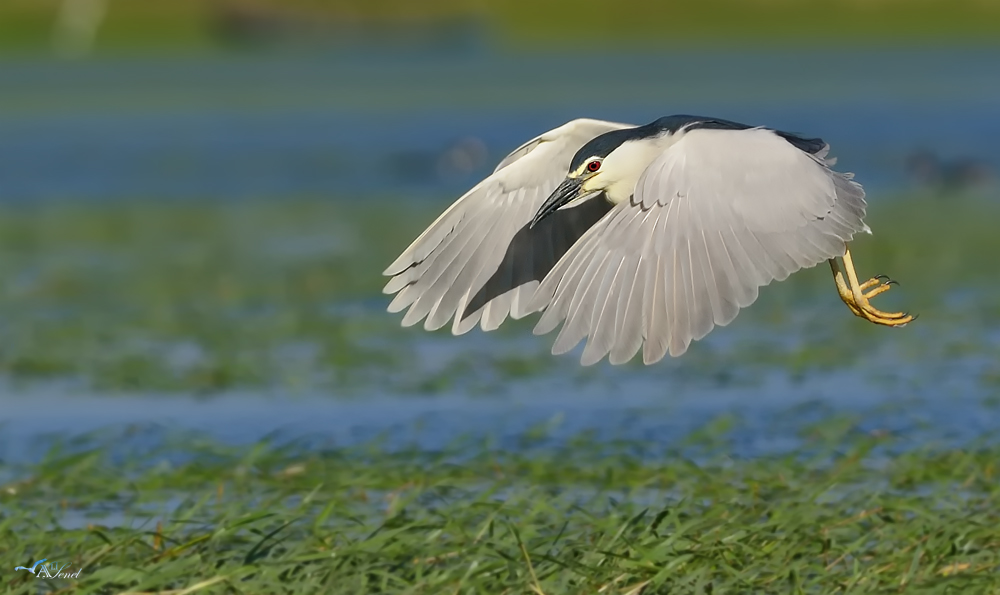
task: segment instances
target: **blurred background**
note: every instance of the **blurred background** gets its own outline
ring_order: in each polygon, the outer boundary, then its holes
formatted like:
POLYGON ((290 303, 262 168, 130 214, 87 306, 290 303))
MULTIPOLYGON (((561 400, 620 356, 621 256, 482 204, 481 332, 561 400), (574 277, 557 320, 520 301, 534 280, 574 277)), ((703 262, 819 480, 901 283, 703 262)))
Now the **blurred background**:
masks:
MULTIPOLYGON (((383 435, 432 447, 467 432, 508 436, 539 425, 567 435, 583 430, 665 442, 723 411, 766 420, 778 409, 871 411, 869 425, 924 438, 969 439, 1000 428, 996 407, 1000 393, 1000 241, 997 237, 1000 106, 1000 4, 985 0, 672 0, 546 0, 4 0, 0 5, 0 457, 30 462, 50 439, 127 426, 191 429, 237 444, 274 434, 316 434, 341 443, 383 435), (551 337, 532 337, 530 320, 460 337, 399 327, 400 316, 387 314, 381 271, 437 214, 521 142, 578 116, 642 123, 674 113, 705 114, 822 137, 868 191, 873 235, 854 245, 860 275, 888 274, 902 283, 878 304, 919 312, 920 321, 902 330, 880 329, 854 318, 838 299, 825 265, 763 290, 758 303, 677 359, 659 365, 579 368, 576 355, 550 357, 551 337), (908 415, 877 412, 902 405, 908 415)), ((784 435, 749 430, 737 437, 743 454, 793 445, 784 435)))

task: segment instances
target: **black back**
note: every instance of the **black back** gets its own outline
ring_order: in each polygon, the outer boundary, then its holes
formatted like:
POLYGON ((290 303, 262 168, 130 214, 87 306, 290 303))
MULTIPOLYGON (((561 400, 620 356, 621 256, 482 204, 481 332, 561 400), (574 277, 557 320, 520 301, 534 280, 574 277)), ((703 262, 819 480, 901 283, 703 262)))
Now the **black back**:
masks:
MULTIPOLYGON (((693 129, 745 130, 757 127, 723 119, 688 115, 673 115, 660 118, 649 124, 629 129, 618 130, 605 133, 591 140, 578 151, 571 162, 570 171, 574 171, 582 165, 583 161, 592 157, 605 157, 627 141, 653 137, 666 133, 675 133, 682 128, 693 129)), ((797 148, 807 153, 816 154, 827 145, 821 138, 805 138, 792 133, 769 129, 797 148)))

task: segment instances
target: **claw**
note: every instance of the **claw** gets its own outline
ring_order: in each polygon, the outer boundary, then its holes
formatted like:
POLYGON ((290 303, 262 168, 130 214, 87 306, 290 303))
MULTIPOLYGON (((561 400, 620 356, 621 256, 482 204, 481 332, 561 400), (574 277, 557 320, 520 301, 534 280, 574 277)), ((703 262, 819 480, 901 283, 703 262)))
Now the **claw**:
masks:
POLYGON ((862 292, 873 287, 881 285, 881 280, 877 277, 875 277, 864 282, 864 283, 860 284, 859 288, 862 292))
POLYGON ((906 312, 886 312, 879 310, 870 304, 871 299, 891 289, 892 285, 899 285, 899 283, 885 275, 878 275, 862 283, 858 283, 857 276, 849 249, 846 249, 843 257, 844 271, 841 271, 835 260, 831 260, 831 264, 840 297, 854 314, 873 323, 888 326, 903 326, 916 319, 917 317, 906 312), (846 271, 847 281, 843 278, 846 271))

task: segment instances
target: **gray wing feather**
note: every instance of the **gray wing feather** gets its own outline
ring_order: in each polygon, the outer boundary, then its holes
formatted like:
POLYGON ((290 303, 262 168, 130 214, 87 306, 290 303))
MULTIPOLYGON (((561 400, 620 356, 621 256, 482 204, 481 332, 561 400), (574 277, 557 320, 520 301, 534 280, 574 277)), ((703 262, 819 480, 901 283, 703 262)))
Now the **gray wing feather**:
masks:
POLYGON ((497 166, 494 171, 494 174, 528 154, 542 142, 543 142, 541 137, 537 137, 518 147, 505 157, 497 166))
POLYGON ((811 156, 766 129, 738 131, 698 130, 688 132, 650 164, 638 181, 632 199, 619 204, 582 236, 545 278, 533 297, 531 307, 547 307, 534 332, 547 333, 565 321, 552 350, 561 354, 588 337, 581 361, 586 366, 609 354, 613 365, 630 360, 641 347, 645 364, 685 353, 691 342, 705 337, 715 326, 725 326, 757 298, 759 287, 842 254, 855 233, 869 231, 862 220, 866 207, 863 190, 849 175, 832 171, 825 150, 811 156))
MULTIPOLYGON (((478 248, 492 223, 484 218, 470 220, 468 225, 463 227, 462 233, 456 233, 433 260, 421 281, 426 284, 426 288, 413 303, 402 321, 402 326, 410 326, 418 322, 440 306, 440 301, 457 277, 468 264, 474 268, 479 262, 469 263, 478 253, 478 248)), ((430 328, 431 316, 425 326, 430 328)))
POLYGON ((527 307, 545 274, 583 233, 612 207, 604 201, 590 201, 596 204, 564 210, 547 225, 528 230, 527 225, 543 202, 565 176, 573 155, 585 143, 604 132, 629 127, 625 124, 583 119, 570 122, 525 143, 501 161, 494 173, 461 197, 429 226, 384 272, 390 278, 383 291, 396 295, 387 308, 391 312, 407 311, 402 320, 404 327, 423 321, 425 330, 437 330, 453 319, 452 332, 460 335, 478 324, 485 330, 495 330, 508 316, 523 317, 532 311, 527 307))

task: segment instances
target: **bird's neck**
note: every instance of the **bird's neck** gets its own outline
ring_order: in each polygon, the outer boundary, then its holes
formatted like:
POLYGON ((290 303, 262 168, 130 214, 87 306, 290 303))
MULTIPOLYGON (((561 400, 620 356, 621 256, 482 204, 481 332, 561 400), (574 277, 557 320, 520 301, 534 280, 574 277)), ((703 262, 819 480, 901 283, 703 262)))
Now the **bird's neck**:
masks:
POLYGON ((666 133, 656 137, 626 142, 617 149, 604 161, 603 166, 606 170, 607 175, 605 192, 610 202, 616 204, 629 200, 633 194, 638 180, 647 167, 668 148, 679 140, 679 135, 666 133))

